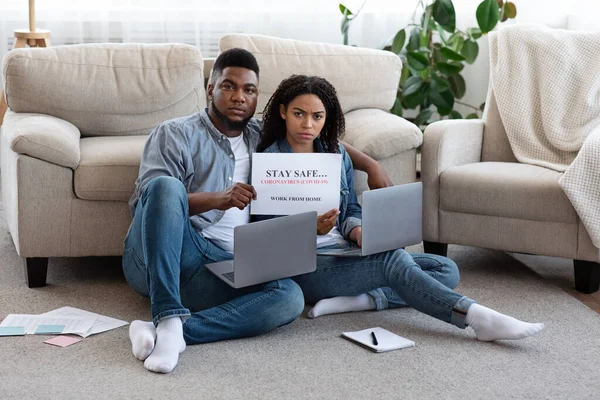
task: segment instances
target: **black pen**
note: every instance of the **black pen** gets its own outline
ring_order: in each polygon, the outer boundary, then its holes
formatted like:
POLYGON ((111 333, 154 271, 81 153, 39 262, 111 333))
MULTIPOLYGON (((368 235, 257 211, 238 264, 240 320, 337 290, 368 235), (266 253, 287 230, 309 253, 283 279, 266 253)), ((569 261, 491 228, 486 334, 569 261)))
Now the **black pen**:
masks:
POLYGON ((374 331, 371 331, 372 341, 373 341, 373 345, 377 346, 378 344, 378 342, 375 334, 374 331))

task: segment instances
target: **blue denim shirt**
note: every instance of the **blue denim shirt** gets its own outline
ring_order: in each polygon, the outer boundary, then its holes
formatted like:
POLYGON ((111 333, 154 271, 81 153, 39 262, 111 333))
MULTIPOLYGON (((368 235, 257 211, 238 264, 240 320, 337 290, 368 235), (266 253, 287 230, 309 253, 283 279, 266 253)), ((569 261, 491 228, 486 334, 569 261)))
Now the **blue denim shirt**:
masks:
MULTIPOLYGON (((129 202, 131 215, 134 215, 135 207, 146 184, 152 179, 159 176, 170 176, 182 181, 188 193, 221 191, 232 185, 235 163, 229 140, 210 121, 207 108, 205 111, 188 116, 170 120, 159 125, 150 133, 143 152, 135 190, 129 202)), ((211 210, 201 214, 190 216, 191 223, 196 229, 201 230, 218 222, 225 212, 220 210, 211 210)), ((259 142, 261 131, 260 122, 251 118, 243 132, 246 145, 251 156, 259 142)))
MULTIPOLYGON (((339 217, 338 215, 337 225, 342 235, 347 239, 351 231, 356 227, 361 225, 361 208, 354 190, 354 171, 351 159, 345 149, 342 145, 338 145, 338 151, 342 156, 342 168, 341 175, 339 217)), ((264 150, 265 153, 294 153, 286 139, 281 139, 264 150)), ((321 141, 317 138, 314 142, 315 151, 321 153, 324 151, 321 141)), ((267 219, 263 217, 258 219, 267 219)))

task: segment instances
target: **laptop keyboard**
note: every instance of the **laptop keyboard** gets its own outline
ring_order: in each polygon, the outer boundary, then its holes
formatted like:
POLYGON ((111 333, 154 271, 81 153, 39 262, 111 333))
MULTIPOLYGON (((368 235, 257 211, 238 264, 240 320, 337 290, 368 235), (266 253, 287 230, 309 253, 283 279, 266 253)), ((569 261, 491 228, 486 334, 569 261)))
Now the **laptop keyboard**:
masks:
POLYGON ((336 249, 317 249, 317 255, 355 255, 359 256, 363 253, 361 248, 350 247, 352 248, 336 249))
POLYGON ((221 275, 231 282, 234 283, 234 272, 230 272, 228 273, 224 273, 221 275))

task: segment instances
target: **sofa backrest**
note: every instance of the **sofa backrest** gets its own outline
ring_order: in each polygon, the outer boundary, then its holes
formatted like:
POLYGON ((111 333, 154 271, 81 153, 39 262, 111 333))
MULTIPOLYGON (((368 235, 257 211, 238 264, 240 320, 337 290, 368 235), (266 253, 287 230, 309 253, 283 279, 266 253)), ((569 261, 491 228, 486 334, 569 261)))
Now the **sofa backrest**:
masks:
POLYGON ((38 113, 51 115, 69 121, 79 128, 83 136, 118 136, 147 134, 156 126, 166 120, 191 114, 204 108, 206 104, 203 69, 203 58, 198 48, 182 44, 85 44, 42 48, 15 49, 7 53, 3 61, 3 71, 8 107, 18 113, 38 113))
POLYGON ((498 110, 497 103, 490 82, 484 111, 483 118, 485 124, 481 159, 484 161, 518 162, 512 150, 498 110))
POLYGON ((316 75, 325 78, 336 88, 344 113, 361 108, 376 108, 388 111, 393 105, 396 97, 402 65, 400 58, 392 52, 358 47, 275 38, 261 35, 231 34, 222 37, 219 42, 220 52, 236 47, 243 48, 253 53, 257 59, 260 68, 259 95, 257 113, 262 113, 267 102, 282 80, 294 74, 316 75))

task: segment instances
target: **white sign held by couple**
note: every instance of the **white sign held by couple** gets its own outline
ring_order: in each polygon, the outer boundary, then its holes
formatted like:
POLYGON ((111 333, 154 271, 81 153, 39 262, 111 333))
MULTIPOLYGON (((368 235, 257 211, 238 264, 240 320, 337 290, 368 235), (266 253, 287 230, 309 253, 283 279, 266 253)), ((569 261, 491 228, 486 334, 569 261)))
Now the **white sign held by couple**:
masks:
POLYGON ((339 206, 340 197, 341 159, 341 154, 319 153, 253 153, 252 158, 252 183, 257 193, 257 199, 251 202, 251 213, 262 215, 288 215, 311 211, 317 211, 319 215, 339 206))

